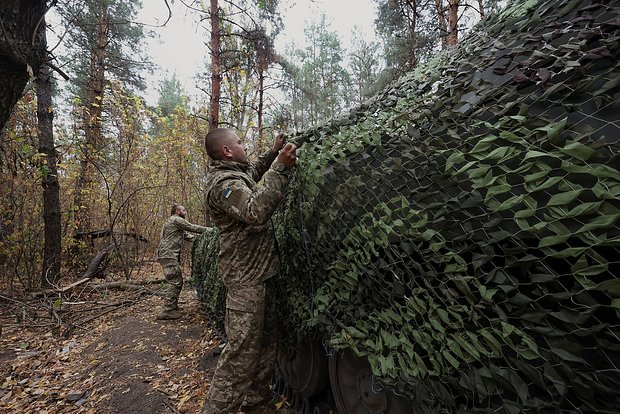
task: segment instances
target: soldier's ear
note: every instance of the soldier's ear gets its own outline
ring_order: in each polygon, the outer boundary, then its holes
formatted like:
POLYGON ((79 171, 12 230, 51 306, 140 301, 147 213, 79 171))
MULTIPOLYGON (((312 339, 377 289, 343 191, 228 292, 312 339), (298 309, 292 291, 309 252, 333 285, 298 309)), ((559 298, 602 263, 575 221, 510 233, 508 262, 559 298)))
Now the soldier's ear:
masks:
POLYGON ((232 150, 227 145, 223 145, 221 148, 221 152, 225 159, 226 158, 231 158, 233 157, 232 150))

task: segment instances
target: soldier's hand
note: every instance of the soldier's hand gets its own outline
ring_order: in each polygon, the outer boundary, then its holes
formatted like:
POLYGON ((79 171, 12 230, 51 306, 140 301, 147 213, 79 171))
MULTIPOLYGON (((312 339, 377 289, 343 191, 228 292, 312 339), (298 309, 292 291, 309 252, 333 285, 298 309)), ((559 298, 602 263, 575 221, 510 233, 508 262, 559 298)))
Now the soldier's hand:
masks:
POLYGON ((282 133, 278 133, 276 137, 275 138, 272 149, 277 152, 281 150, 283 148, 285 140, 285 135, 282 133))
POLYGON ((287 143, 279 154, 278 159, 284 166, 288 168, 292 168, 295 164, 296 160, 296 146, 291 143, 287 143))

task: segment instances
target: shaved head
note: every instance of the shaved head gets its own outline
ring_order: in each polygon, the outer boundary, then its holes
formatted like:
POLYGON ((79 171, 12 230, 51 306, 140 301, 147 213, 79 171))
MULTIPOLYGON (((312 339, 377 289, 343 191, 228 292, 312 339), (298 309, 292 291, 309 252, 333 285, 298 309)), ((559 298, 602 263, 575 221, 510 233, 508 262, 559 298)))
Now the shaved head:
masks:
POLYGON ((222 152, 222 146, 229 144, 230 140, 236 138, 236 134, 232 130, 225 128, 217 128, 212 130, 206 135, 205 140, 205 146, 207 153, 209 157, 215 160, 221 160, 225 159, 225 158, 222 152))
POLYGON ((234 130, 225 128, 217 128, 210 131, 205 138, 205 146, 208 156, 214 160, 231 161, 244 164, 248 164, 248 159, 245 146, 243 145, 242 141, 234 130))

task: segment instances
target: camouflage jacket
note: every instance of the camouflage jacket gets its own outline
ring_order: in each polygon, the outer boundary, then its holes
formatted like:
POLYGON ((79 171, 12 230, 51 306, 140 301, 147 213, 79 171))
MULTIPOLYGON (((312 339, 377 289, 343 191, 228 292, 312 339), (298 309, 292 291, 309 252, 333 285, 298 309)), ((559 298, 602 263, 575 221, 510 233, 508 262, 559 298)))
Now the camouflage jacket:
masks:
POLYGON ((179 261, 182 243, 184 239, 191 239, 194 237, 186 232, 197 233, 202 233, 209 229, 203 226, 193 224, 181 217, 176 215, 172 215, 167 219, 162 228, 161 233, 160 240, 157 252, 159 260, 174 259, 179 261))
POLYGON ((279 161, 273 162, 277 155, 276 151, 269 151, 256 162, 248 165, 230 161, 211 160, 207 180, 207 201, 211 216, 220 230, 219 251, 219 269, 222 280, 229 292, 229 303, 231 290, 240 292, 242 288, 256 285, 275 275, 278 271, 279 262, 273 230, 270 221, 272 214, 284 196, 289 180, 289 170, 279 161), (261 185, 256 184, 261 178, 265 179, 261 185))

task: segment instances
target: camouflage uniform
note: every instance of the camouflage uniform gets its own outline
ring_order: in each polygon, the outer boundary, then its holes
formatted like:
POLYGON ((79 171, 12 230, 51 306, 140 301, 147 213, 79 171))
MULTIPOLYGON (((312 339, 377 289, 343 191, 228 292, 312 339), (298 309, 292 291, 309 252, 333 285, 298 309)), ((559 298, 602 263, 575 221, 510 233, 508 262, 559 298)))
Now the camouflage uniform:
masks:
POLYGON ((278 336, 275 297, 275 279, 279 266, 278 253, 276 249, 274 233, 269 219, 283 197, 289 182, 288 169, 279 161, 273 162, 278 152, 270 151, 256 162, 248 165, 231 161, 212 161, 207 180, 207 201, 212 216, 220 230, 219 271, 223 282, 227 289, 225 327, 228 341, 220 357, 211 383, 204 414, 234 413, 242 406, 255 406, 270 398, 269 380, 274 366, 278 336), (256 183, 262 176, 264 181, 260 186, 256 183))
POLYGON ((186 232, 201 233, 209 229, 206 227, 192 224, 183 218, 177 215, 172 215, 167 219, 162 228, 160 240, 157 253, 159 262, 163 269, 163 273, 169 285, 164 297, 164 312, 178 309, 178 300, 183 284, 183 280, 180 265, 180 254, 183 240, 190 240, 196 237, 186 232))

